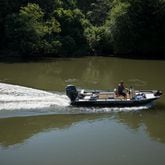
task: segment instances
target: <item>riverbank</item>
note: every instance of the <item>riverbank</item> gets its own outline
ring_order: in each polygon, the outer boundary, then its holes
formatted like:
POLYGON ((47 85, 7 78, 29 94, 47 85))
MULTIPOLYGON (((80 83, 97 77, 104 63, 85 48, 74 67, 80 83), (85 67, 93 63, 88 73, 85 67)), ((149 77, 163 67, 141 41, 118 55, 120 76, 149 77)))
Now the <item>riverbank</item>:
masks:
POLYGON ((141 55, 135 54, 136 55, 128 54, 94 54, 87 53, 86 55, 80 54, 82 55, 56 55, 56 56, 48 54, 25 54, 27 55, 23 54, 22 56, 22 54, 18 52, 8 51, 0 51, 0 62, 21 62, 26 61, 24 62, 33 61, 37 61, 49 59, 49 61, 61 58, 74 58, 91 57, 111 57, 127 59, 144 60, 165 60, 165 55, 161 54, 156 55, 152 54, 147 54, 149 55, 143 54, 139 54, 141 55))

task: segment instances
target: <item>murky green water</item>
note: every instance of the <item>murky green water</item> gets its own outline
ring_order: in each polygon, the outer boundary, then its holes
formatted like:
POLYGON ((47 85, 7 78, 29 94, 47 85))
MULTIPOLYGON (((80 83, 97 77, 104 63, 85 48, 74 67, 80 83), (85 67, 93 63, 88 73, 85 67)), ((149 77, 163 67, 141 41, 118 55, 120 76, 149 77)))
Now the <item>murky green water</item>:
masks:
POLYGON ((165 89, 164 85, 165 79, 164 75, 165 67, 165 61, 159 61, 133 60, 121 59, 115 58, 97 57, 89 58, 65 59, 49 60, 37 62, 15 63, 0 63, 0 80, 3 82, 7 82, 31 87, 36 88, 48 90, 63 91, 67 84, 71 83, 83 88, 96 88, 107 89, 115 87, 120 79, 124 80, 127 85, 132 85, 138 88, 153 88, 165 89))
POLYGON ((165 67, 165 61, 156 61, 134 60, 98 57, 85 57, 87 58, 68 59, 46 60, 35 62, 13 62, 9 63, 3 62, 0 63, 0 81, 4 84, 0 84, 0 165, 11 165, 9 164, 26 165, 32 164, 41 165, 52 165, 56 164, 61 165, 85 165, 105 165, 109 164, 116 165, 124 164, 131 165, 144 165, 148 164, 153 165, 160 165, 165 164, 165 98, 163 95, 153 108, 141 110, 135 109, 111 109, 105 108, 101 109, 97 108, 88 109, 82 108, 73 108, 68 105, 68 101, 64 94, 64 89, 67 84, 74 84, 79 87, 90 89, 114 89, 120 80, 124 80, 126 85, 139 89, 160 89, 165 92, 165 79, 164 75, 165 67), (44 92, 45 91, 53 91, 53 94, 44 92), (22 86, 27 87, 32 88, 23 88, 22 86))

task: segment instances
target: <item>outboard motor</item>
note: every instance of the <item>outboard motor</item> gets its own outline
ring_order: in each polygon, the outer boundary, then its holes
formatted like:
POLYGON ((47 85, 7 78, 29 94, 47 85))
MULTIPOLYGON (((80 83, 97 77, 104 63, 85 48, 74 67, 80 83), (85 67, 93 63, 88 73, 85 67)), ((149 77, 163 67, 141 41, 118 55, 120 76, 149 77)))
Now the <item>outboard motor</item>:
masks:
POLYGON ((74 102, 78 95, 78 92, 75 86, 73 85, 67 85, 66 90, 66 95, 70 98, 71 102, 74 102))

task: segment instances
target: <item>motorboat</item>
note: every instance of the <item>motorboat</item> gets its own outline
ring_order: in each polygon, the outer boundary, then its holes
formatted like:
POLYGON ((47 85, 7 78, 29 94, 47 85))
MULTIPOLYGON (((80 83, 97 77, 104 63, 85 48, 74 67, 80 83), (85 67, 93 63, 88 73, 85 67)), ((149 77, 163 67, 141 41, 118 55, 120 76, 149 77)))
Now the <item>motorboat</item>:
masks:
POLYGON ((72 85, 67 85, 66 90, 66 94, 69 98, 70 100, 70 104, 74 106, 91 107, 132 107, 143 106, 151 103, 158 99, 159 99, 162 94, 163 93, 159 90, 135 90, 131 88, 126 93, 126 97, 118 95, 116 89, 114 90, 103 91, 101 90, 85 90, 83 89, 77 90, 76 86, 72 85))

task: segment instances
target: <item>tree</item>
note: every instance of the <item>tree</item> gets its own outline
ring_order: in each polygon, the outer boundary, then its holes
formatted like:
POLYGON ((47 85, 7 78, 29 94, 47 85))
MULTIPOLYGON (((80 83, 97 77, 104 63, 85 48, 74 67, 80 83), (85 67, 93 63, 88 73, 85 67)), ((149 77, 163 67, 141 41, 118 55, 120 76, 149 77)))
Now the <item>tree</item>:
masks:
POLYGON ((146 1, 138 0, 134 0, 136 1, 130 0, 130 4, 131 6, 129 10, 128 15, 129 16, 132 23, 132 31, 137 34, 136 43, 136 49, 143 57, 143 54, 149 54, 149 56, 148 57, 155 54, 163 53, 165 50, 165 21, 164 23, 165 17, 165 1, 163 0, 144 0, 146 1), (132 11, 137 11, 136 13, 132 11))
POLYGON ((6 18, 10 15, 19 11, 20 6, 28 2, 26 1, 28 0, 21 0, 23 1, 17 0, 0 0, 0 49, 4 49, 4 47, 6 43, 5 28, 5 26, 6 18))
POLYGON ((107 15, 111 8, 112 2, 112 0, 94 0, 96 1, 90 4, 91 8, 90 9, 87 13, 87 17, 93 25, 98 26, 100 26, 104 24, 107 17, 107 15))
POLYGON ((125 2, 115 1, 114 0, 113 7, 108 18, 106 22, 106 26, 109 28, 109 32, 111 33, 112 40, 115 53, 127 53, 131 52, 132 46, 133 46, 131 41, 129 41, 131 33, 130 26, 129 18, 128 18, 127 14, 130 4, 125 2))
POLYGON ((84 35, 85 21, 85 17, 83 13, 78 9, 72 9, 74 10, 68 9, 58 8, 58 9, 54 11, 54 15, 53 16, 59 21, 61 26, 60 39, 62 46, 61 53, 66 54, 77 54, 78 51, 79 53, 84 49, 84 45, 86 45, 86 40, 84 35))
POLYGON ((97 1, 95 0, 77 0, 77 7, 81 10, 82 10, 85 15, 88 11, 92 10, 91 5, 91 3, 95 3, 97 1))
POLYGON ((159 53, 163 54, 165 50, 165 0, 84 0, 16 0, 0 0, 0 49, 15 51, 19 51, 20 53, 32 55, 37 54, 41 54, 54 56, 58 55, 69 56, 79 54, 85 54, 89 52, 92 54, 112 54, 112 50, 114 54, 130 55, 137 54, 142 57, 154 54, 154 55, 159 53))
POLYGON ((21 7, 20 11, 18 15, 14 14, 9 17, 8 19, 8 23, 6 27, 6 31, 9 43, 12 49, 17 49, 21 52, 25 54, 30 54, 49 53, 53 53, 51 49, 52 48, 51 42, 52 42, 54 46, 53 47, 55 47, 55 43, 59 44, 58 45, 57 47, 60 45, 59 42, 54 42, 55 37, 54 36, 55 34, 60 32, 60 25, 56 19, 55 21, 55 17, 47 21, 44 21, 44 13, 39 6, 40 5, 28 3, 26 7, 21 7))
POLYGON ((85 33, 87 40, 91 53, 95 55, 108 54, 112 53, 112 46, 110 34, 105 27, 101 26, 103 27, 99 27, 93 26, 91 25, 90 27, 86 28, 85 33))
POLYGON ((106 23, 107 28, 108 27, 111 34, 115 53, 120 54, 140 54, 144 56, 143 54, 151 54, 164 52, 164 46, 165 48, 164 41, 164 30, 165 24, 163 20, 164 20, 165 16, 165 6, 164 1, 160 0, 129 0, 125 1, 119 0, 114 0, 112 9, 110 12, 109 17, 106 23))

